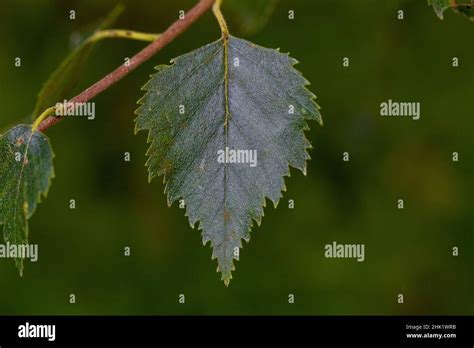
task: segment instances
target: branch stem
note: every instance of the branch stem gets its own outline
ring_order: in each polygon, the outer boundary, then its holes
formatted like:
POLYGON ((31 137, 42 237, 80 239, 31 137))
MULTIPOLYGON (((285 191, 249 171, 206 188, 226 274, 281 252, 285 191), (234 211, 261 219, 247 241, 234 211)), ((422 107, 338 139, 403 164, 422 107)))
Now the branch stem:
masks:
MULTIPOLYGON (((186 30, 192 24, 200 17, 211 8, 215 0, 200 0, 192 9, 187 12, 183 19, 178 19, 155 40, 131 58, 127 64, 123 64, 113 71, 70 100, 69 103, 85 103, 93 98, 116 83, 139 66, 148 60, 186 30)), ((41 121, 37 129, 42 132, 61 121, 65 117, 59 116, 57 117, 48 117, 41 121)))

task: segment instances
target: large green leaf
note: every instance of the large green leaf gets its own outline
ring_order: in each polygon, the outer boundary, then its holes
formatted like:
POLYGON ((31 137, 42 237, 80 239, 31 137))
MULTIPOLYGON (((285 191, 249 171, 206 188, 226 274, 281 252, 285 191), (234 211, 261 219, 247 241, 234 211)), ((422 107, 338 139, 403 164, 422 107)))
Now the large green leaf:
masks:
MULTIPOLYGON (((50 186, 50 181, 54 176, 52 148, 47 137, 38 131, 33 131, 30 125, 19 125, 0 136, 0 225, 3 224, 3 233, 5 242, 16 245, 28 244, 28 219, 32 216, 41 197, 46 195, 50 186)), ((18 257, 15 261, 21 275, 23 268, 22 259, 18 257)))
POLYGON ((450 8, 455 12, 459 13, 465 16, 470 20, 474 20, 474 0, 428 0, 428 4, 432 6, 435 12, 440 19, 443 19, 445 11, 450 8))
POLYGON ((308 83, 293 66, 297 61, 275 50, 260 47, 250 42, 231 36, 227 39, 221 39, 173 60, 173 65, 156 67, 158 71, 144 87, 147 92, 139 102, 143 104, 137 109, 136 131, 148 130, 150 146, 147 163, 150 181, 155 176, 163 175, 169 204, 183 197, 186 204, 186 213, 192 226, 199 222, 204 244, 210 242, 213 249, 213 258, 218 258, 218 267, 226 286, 232 277, 233 259, 239 259, 238 251, 242 246, 241 239, 249 241, 253 220, 260 224, 264 213, 265 199, 269 198, 276 206, 285 189, 284 176, 289 176, 289 165, 306 172, 307 149, 311 146, 303 132, 308 128, 306 120, 316 120, 322 122, 313 94, 305 88, 308 83), (226 150, 257 150, 257 164, 239 163, 219 163, 219 151, 226 150))
MULTIPOLYGON (((86 39, 72 51, 68 55, 51 75, 39 92, 36 105, 32 115, 33 121, 42 112, 55 104, 71 97, 71 94, 77 85, 83 73, 83 68, 89 57, 96 42, 91 42, 86 39)), ((102 30, 112 25, 124 9, 122 4, 116 6, 98 26, 96 31, 102 30)))

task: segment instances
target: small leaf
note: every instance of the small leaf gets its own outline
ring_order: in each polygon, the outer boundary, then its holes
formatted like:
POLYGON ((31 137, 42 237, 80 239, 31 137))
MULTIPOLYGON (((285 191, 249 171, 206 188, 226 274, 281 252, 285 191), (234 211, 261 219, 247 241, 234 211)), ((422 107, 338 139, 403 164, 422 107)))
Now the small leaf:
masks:
MULTIPOLYGON (((30 125, 18 125, 0 136, 0 186, 1 190, 0 201, 0 225, 3 225, 3 233, 5 242, 16 245, 28 244, 28 219, 32 216, 41 197, 47 195, 51 180, 55 176, 52 161, 54 156, 48 138, 39 131, 33 131, 30 125)), ((22 275, 23 263, 21 258, 16 258, 15 263, 22 275)))
POLYGON ((229 14, 231 21, 240 33, 245 36, 250 36, 255 34, 264 28, 275 9, 279 0, 227 0, 222 3, 224 8, 229 14))
POLYGON ((444 12, 451 7, 453 11, 462 14, 471 20, 474 20, 474 0, 428 0, 428 4, 432 6, 435 12, 440 19, 444 19, 444 12))
MULTIPOLYGON (((72 97, 70 95, 78 83, 82 75, 83 67, 87 61, 93 48, 96 43, 85 40, 73 50, 69 54, 52 74, 43 86, 39 93, 36 105, 32 115, 33 121, 43 111, 59 102, 63 102, 63 100, 72 97)), ((101 30, 111 26, 124 9, 123 5, 119 5, 114 8, 98 27, 97 30, 101 30)))
POLYGON ((253 221, 261 224, 267 197, 276 205, 285 189, 284 176, 289 176, 289 165, 306 172, 307 149, 311 147, 303 132, 308 129, 306 120, 317 120, 322 123, 314 95, 304 87, 308 83, 293 66, 297 61, 275 50, 260 47, 250 42, 231 36, 207 45, 173 60, 173 65, 156 67, 158 71, 144 87, 147 92, 139 102, 143 104, 137 109, 136 131, 149 130, 148 141, 152 143, 147 153, 149 157, 147 163, 150 179, 163 174, 169 205, 182 197, 186 205, 186 213, 192 226, 199 222, 204 244, 210 242, 213 249, 212 258, 218 259, 218 267, 226 286, 232 277, 233 259, 239 259, 239 250, 242 246, 241 240, 249 241, 253 221))

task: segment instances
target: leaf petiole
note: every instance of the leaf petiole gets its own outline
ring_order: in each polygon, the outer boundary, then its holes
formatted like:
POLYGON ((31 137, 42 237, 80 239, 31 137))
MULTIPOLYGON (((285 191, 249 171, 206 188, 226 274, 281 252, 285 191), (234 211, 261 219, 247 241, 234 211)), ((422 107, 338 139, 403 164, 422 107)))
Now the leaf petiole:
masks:
POLYGON ((84 44, 92 43, 107 38, 120 38, 151 42, 159 38, 161 34, 151 33, 147 33, 135 31, 124 29, 108 29, 106 30, 101 30, 96 32, 85 41, 84 44))
POLYGON ((32 130, 34 133, 39 126, 43 120, 52 115, 55 114, 56 110, 56 108, 55 106, 47 109, 36 119, 32 126, 32 130))
POLYGON ((222 0, 216 0, 213 5, 212 9, 215 16, 220 26, 223 37, 226 38, 229 36, 229 32, 226 21, 225 20, 220 8, 221 8, 222 0))

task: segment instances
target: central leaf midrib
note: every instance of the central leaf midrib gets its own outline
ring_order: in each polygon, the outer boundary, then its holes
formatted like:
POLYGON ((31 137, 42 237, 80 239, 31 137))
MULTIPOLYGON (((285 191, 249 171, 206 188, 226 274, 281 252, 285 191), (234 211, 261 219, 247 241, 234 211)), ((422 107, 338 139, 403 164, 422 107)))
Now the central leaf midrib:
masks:
MULTIPOLYGON (((29 150, 29 146, 32 140, 34 131, 31 131, 31 133, 25 148, 25 153, 22 159, 22 164, 21 169, 19 175, 17 188, 15 194, 14 215, 15 216, 17 215, 18 203, 18 201, 20 197, 20 188, 22 180, 23 174, 25 168, 28 150, 29 150)), ((18 220, 14 219, 14 230, 16 230, 16 225, 17 221, 18 220)), ((26 220, 26 214, 24 211, 25 218, 26 220)))
MULTIPOLYGON (((224 129, 224 151, 228 147, 229 139, 229 120, 230 118, 229 101, 229 44, 230 36, 223 35, 222 41, 223 39, 224 53, 223 57, 224 63, 224 100, 225 104, 224 129)), ((227 209, 227 164, 224 160, 224 205, 223 216, 222 216, 224 224, 224 233, 227 234, 227 224, 229 219, 228 215, 229 213, 227 209)), ((224 252, 225 254, 225 247, 224 252)))

